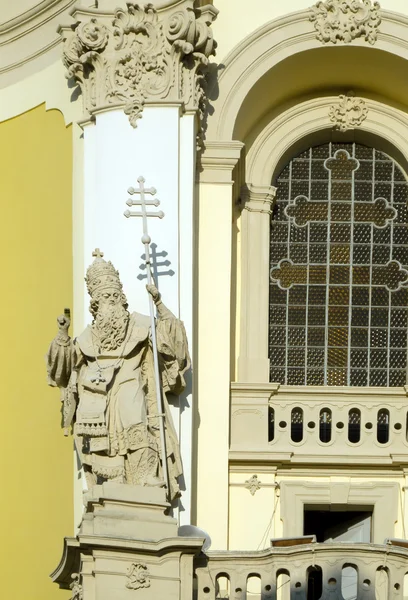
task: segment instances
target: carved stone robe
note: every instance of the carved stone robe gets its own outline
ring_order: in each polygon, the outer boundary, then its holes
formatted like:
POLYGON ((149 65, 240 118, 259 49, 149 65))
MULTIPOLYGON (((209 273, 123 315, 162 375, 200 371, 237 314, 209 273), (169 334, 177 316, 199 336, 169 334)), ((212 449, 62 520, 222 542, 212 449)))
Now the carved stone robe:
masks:
MULTIPOLYGON (((62 391, 64 428, 74 422, 74 432, 81 458, 87 470, 92 472, 95 482, 100 478, 143 485, 145 477, 152 474, 161 477, 161 452, 150 328, 150 318, 133 312, 130 317, 125 338, 121 346, 114 350, 100 352, 91 325, 74 341, 62 340, 57 336, 51 343, 47 357, 49 385, 59 386, 62 391)), ((171 496, 175 497, 179 491, 176 479, 182 472, 182 468, 177 439, 167 402, 166 393, 180 394, 185 386, 183 374, 190 364, 184 325, 165 308, 158 319, 156 329, 165 416, 166 449, 171 491, 171 496)))

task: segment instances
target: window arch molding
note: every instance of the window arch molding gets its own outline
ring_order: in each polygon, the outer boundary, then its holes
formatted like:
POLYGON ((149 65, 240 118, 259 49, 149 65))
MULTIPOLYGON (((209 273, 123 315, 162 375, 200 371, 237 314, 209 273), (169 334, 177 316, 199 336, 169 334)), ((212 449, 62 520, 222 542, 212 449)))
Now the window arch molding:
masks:
MULTIPOLYGON (((241 228, 241 285, 240 302, 236 317, 240 340, 237 364, 237 381, 265 383, 269 382, 268 335, 269 309, 269 263, 270 221, 276 190, 270 183, 288 160, 306 147, 330 141, 336 136, 330 117, 330 108, 339 97, 327 96, 298 104, 268 123, 255 140, 248 154, 246 164, 246 181, 241 194, 242 215, 241 228)), ((351 131, 350 139, 359 143, 375 147, 391 156, 408 173, 408 117, 397 109, 373 100, 365 99, 368 109, 367 118, 359 128, 351 131)))
MULTIPOLYGON (((207 140, 219 140, 226 141, 240 138, 238 131, 240 118, 244 110, 246 100, 262 78, 290 56, 322 48, 321 42, 317 39, 313 25, 310 20, 310 9, 294 12, 272 20, 255 30, 230 51, 223 62, 223 70, 214 83, 215 98, 212 102, 214 109, 214 116, 208 122, 207 140)), ((405 16, 394 12, 381 10, 381 39, 373 46, 359 40, 354 40, 353 47, 358 48, 364 47, 382 52, 396 58, 408 59, 408 38, 407 34, 408 24, 405 16)))

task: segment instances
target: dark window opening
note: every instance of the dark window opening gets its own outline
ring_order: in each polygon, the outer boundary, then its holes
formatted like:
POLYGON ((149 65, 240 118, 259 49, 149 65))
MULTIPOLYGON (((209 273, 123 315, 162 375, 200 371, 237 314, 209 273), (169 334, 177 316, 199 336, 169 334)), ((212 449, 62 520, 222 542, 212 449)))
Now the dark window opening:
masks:
POLYGON ((348 435, 348 440, 353 443, 357 443, 360 441, 361 429, 361 413, 359 409, 351 409, 349 412, 348 435))
POLYGON ((371 531, 372 507, 349 507, 354 510, 346 510, 340 505, 328 505, 317 508, 312 505, 305 507, 304 514, 304 535, 315 535, 318 543, 335 541, 356 542, 360 542, 371 543, 371 531))
POLYGON ((389 411, 386 409, 382 409, 378 411, 377 422, 377 441, 382 444, 388 443, 389 439, 389 411))
POLYGON ((271 407, 269 405, 268 410, 268 441, 270 442, 274 440, 275 434, 275 410, 271 407))
POLYGON ((303 410, 299 408, 293 408, 291 415, 291 438, 293 442, 301 442, 303 438, 303 410))
POLYGON ((323 589, 323 581, 322 570, 319 566, 315 566, 308 569, 307 590, 307 600, 318 600, 321 598, 323 589))

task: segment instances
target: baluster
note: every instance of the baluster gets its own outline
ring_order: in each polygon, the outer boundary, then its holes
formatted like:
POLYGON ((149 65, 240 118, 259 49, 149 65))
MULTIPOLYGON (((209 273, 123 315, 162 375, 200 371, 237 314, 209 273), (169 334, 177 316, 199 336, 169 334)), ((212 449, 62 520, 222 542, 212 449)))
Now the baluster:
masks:
POLYGON ((296 564, 295 568, 291 569, 291 578, 290 587, 291 591, 290 596, 291 600, 307 600, 307 584, 306 569, 304 565, 298 566, 296 564))
POLYGON ((198 600, 215 600, 215 583, 216 575, 213 570, 210 575, 210 569, 197 569, 196 573, 197 575, 197 596, 198 600))
POLYGON ((358 591, 357 595, 358 599, 367 600, 375 600, 376 596, 375 584, 376 580, 376 570, 379 566, 375 564, 367 564, 363 562, 357 562, 358 580, 358 591))
POLYGON ((262 588, 261 595, 261 600, 276 600, 277 594, 276 595, 277 582, 276 571, 270 572, 261 572, 261 582, 262 588))
POLYGON ((403 598, 404 580, 405 570, 401 564, 396 565, 389 562, 387 564, 389 572, 389 591, 388 596, 390 600, 398 600, 403 598))
POLYGON ((247 596, 246 591, 247 577, 247 573, 237 572, 232 572, 230 575, 230 600, 246 600, 247 596))
POLYGON ((322 600, 343 600, 341 592, 341 585, 342 569, 341 556, 339 556, 339 560, 338 565, 326 564, 321 560, 319 563, 322 568, 323 572, 323 585, 322 600))

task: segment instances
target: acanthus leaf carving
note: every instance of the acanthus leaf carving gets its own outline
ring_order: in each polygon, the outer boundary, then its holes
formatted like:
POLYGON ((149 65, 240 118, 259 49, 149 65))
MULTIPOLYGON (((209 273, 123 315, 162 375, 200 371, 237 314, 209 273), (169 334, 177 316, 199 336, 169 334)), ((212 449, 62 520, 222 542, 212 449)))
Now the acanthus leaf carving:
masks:
POLYGON ((200 114, 203 110, 204 80, 209 57, 214 54, 216 45, 210 28, 211 22, 216 16, 215 8, 210 19, 193 10, 191 6, 175 12, 156 10, 152 4, 141 5, 128 3, 126 9, 118 9, 113 13, 89 17, 89 13, 77 13, 81 20, 70 28, 60 28, 64 39, 63 61, 67 69, 67 77, 75 79, 83 92, 85 109, 91 116, 95 110, 112 106, 123 106, 132 126, 136 127, 145 103, 169 102, 182 103, 187 108, 195 110, 200 114))
POLYGON ((335 44, 339 42, 350 43, 355 39, 362 38, 369 43, 373 45, 377 39, 378 29, 381 22, 379 3, 371 0, 319 0, 316 5, 311 8, 311 14, 310 19, 314 24, 317 34, 317 39, 323 43, 331 43, 335 44))
POLYGON ((350 92, 346 95, 339 95, 339 104, 333 104, 330 108, 329 116, 331 121, 335 124, 335 128, 343 132, 361 126, 368 114, 368 109, 365 101, 361 98, 356 98, 352 92, 350 92))

